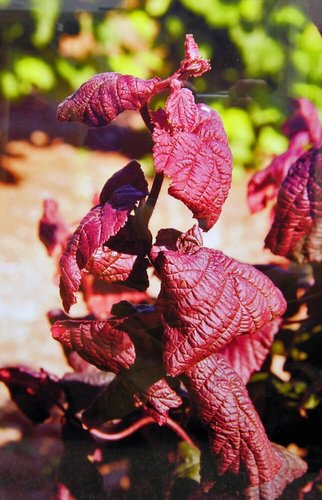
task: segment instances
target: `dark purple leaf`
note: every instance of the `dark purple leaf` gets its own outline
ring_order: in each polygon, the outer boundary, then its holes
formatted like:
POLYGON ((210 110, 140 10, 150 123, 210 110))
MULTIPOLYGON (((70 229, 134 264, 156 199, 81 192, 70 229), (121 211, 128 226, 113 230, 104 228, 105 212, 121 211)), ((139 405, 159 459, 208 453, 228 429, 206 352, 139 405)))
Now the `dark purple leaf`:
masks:
POLYGON ((171 250, 161 252, 157 260, 157 264, 162 282, 161 290, 156 305, 158 311, 163 314, 164 324, 164 361, 167 372, 172 376, 183 372, 212 353, 220 350, 236 336, 245 333, 253 333, 284 312, 286 304, 281 293, 267 277, 250 265, 241 263, 226 256, 221 251, 199 247, 201 234, 194 241, 191 229, 177 241, 177 251, 171 250))
POLYGON ((121 113, 126 110, 138 110, 146 103, 153 93, 155 85, 161 80, 157 77, 149 80, 144 80, 132 76, 115 73, 102 73, 96 75, 86 82, 70 96, 65 99, 58 107, 58 119, 61 121, 79 121, 93 127, 104 126, 108 124, 121 113))
POLYGON ((56 201, 52 199, 46 199, 44 202, 44 212, 39 223, 39 238, 45 246, 49 255, 52 256, 55 252, 60 253, 65 246, 70 233, 68 227, 65 222, 59 211, 58 205, 56 201))
POLYGON ((167 422, 169 410, 179 407, 182 403, 182 399, 178 395, 168 384, 166 380, 163 378, 153 384, 144 391, 134 395, 136 401, 143 405, 143 407, 146 413, 152 416, 159 425, 163 425, 167 422))
POLYGON ((274 479, 281 466, 280 461, 267 437, 263 426, 250 400, 246 389, 241 380, 223 356, 219 354, 215 354, 200 362, 193 368, 186 373, 187 379, 187 389, 197 406, 199 415, 209 434, 211 451, 216 455, 219 475, 223 474, 229 471, 237 475, 242 467, 246 468, 249 485, 256 486, 274 479))
POLYGON ((55 403, 59 402, 62 394, 60 383, 58 378, 42 369, 38 372, 22 366, 15 367, 7 367, 0 369, 0 381, 6 385, 10 393, 13 400, 24 414, 34 423, 40 423, 46 420, 50 416, 50 412, 55 403))
POLYGON ((127 221, 130 213, 137 201, 145 197, 146 190, 142 191, 137 188, 137 184, 141 184, 142 178, 138 179, 139 175, 137 170, 140 168, 136 162, 131 162, 122 170, 126 172, 123 178, 121 170, 116 182, 112 180, 112 188, 114 185, 119 193, 122 188, 122 180, 128 183, 128 170, 131 164, 136 171, 133 187, 126 185, 128 189, 132 188, 132 194, 135 193, 134 198, 131 194, 127 200, 123 197, 124 192, 121 197, 114 197, 115 193, 107 183, 104 188, 102 197, 106 202, 95 207, 85 216, 70 239, 66 248, 60 260, 61 277, 60 288, 64 309, 68 312, 72 304, 76 303, 75 293, 80 287, 82 275, 81 272, 86 266, 89 260, 96 250, 111 238, 117 234, 127 221))
POLYGON ((156 125, 153 135, 155 144, 153 150, 155 166, 157 171, 171 177, 172 181, 169 190, 169 194, 180 200, 190 209, 202 228, 207 231, 214 225, 220 214, 222 206, 228 194, 231 181, 232 157, 225 132, 219 115, 207 106, 203 104, 196 105, 190 90, 174 88, 166 103, 167 123, 164 125, 164 119, 158 120, 159 115, 155 114, 156 125))
POLYGON ((322 136, 322 130, 317 109, 309 100, 303 98, 295 99, 296 109, 293 115, 283 124, 282 129, 284 134, 291 138, 300 132, 304 131, 308 132, 309 138, 308 142, 313 146, 319 146, 322 136))
POLYGON ((229 362, 240 377, 244 384, 248 382, 251 375, 256 371, 260 370, 261 367, 269 352, 276 333, 278 332, 281 321, 279 318, 266 325, 256 332, 251 335, 244 335, 236 337, 227 345, 220 352, 229 362))
POLYGON ((96 370, 92 372, 80 373, 68 373, 64 375, 60 382, 65 394, 69 407, 69 411, 75 414, 82 410, 87 409, 94 400, 102 390, 103 390, 111 383, 115 376, 114 374, 100 371, 92 365, 88 365, 96 370))
POLYGON ((293 259, 299 262, 320 262, 322 258, 322 228, 321 224, 322 218, 322 153, 317 149, 312 148, 301 156, 290 169, 279 192, 274 222, 265 240, 265 244, 273 253, 293 259))
POLYGON ((301 132, 294 136, 291 140, 287 151, 275 157, 269 165, 264 169, 255 173, 250 180, 248 186, 247 200, 251 213, 255 213, 265 208, 271 200, 275 199, 282 183, 290 167, 298 158, 303 152, 309 140, 308 132, 301 132))
POLYGON ((101 370, 111 371, 116 374, 123 368, 127 369, 135 362, 135 349, 133 344, 127 333, 118 328, 118 322, 113 320, 99 321, 83 321, 71 320, 56 323, 51 329, 54 339, 58 340, 64 347, 72 351, 76 351, 81 357, 101 370))
POLYGON ((139 200, 144 198, 148 193, 148 185, 142 171, 139 163, 132 159, 125 167, 118 171, 109 179, 107 181, 100 194, 99 200, 100 204, 110 202, 118 207, 128 206, 129 202, 134 204, 139 200), (128 193, 130 200, 125 197, 125 199, 121 200, 122 193, 128 193))

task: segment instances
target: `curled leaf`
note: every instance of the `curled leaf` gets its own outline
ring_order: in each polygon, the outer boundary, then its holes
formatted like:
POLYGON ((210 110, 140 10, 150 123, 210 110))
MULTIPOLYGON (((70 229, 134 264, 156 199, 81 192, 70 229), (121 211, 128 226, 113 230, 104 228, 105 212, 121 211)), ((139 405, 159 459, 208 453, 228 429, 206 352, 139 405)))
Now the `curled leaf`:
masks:
POLYGON ((303 152, 305 147, 308 143, 309 138, 307 132, 300 132, 294 136, 291 140, 287 151, 275 157, 272 161, 266 168, 255 173, 250 180, 248 184, 248 188, 247 199, 249 208, 251 213, 255 213, 265 208, 271 200, 275 200, 282 183, 287 174, 288 171, 291 166, 303 152))
POLYGON ((196 43, 192 34, 186 34, 185 40, 184 53, 184 59, 180 65, 180 76, 183 80, 191 76, 196 77, 200 76, 211 69, 210 63, 206 60, 201 57, 198 46, 196 43))
POLYGON ((295 455, 283 447, 272 442, 272 446, 275 454, 278 458, 280 460, 281 466, 275 477, 271 480, 258 485, 248 487, 244 492, 249 499, 255 499, 259 498, 263 500, 270 500, 275 498, 279 498, 286 486, 306 472, 307 468, 307 464, 299 457, 295 455))
MULTIPOLYGON (((169 375, 177 375, 192 367, 195 363, 220 350, 236 336, 245 333, 253 333, 283 313, 286 305, 282 294, 267 277, 250 265, 244 264, 228 257, 219 251, 197 246, 196 240, 191 241, 189 245, 184 244, 184 237, 178 239, 177 250, 167 250, 160 253, 157 261, 162 284, 156 307, 163 314, 164 326, 164 362, 169 375)), ((191 240, 191 231, 187 232, 187 238, 191 240)))
POLYGON ((276 198, 279 189, 291 166, 305 151, 309 145, 317 147, 320 145, 322 134, 322 129, 317 110, 313 104, 307 99, 301 98, 295 101, 297 109, 294 113, 282 126, 282 131, 290 138, 290 142, 287 151, 275 157, 270 164, 265 169, 255 173, 250 180, 248 187, 248 203, 252 214, 265 208, 268 202, 276 198))
POLYGON ((282 126, 282 130, 284 134, 291 138, 302 131, 308 132, 309 138, 308 143, 310 142, 312 146, 318 146, 322 137, 322 129, 317 108, 313 104, 312 102, 304 98, 300 98, 295 100, 296 109, 291 117, 287 119, 285 123, 282 126))
POLYGON ((50 412, 55 403, 59 402, 61 396, 62 390, 60 383, 57 377, 42 369, 39 371, 35 371, 29 368, 20 366, 14 367, 5 367, 0 369, 0 382, 3 382, 7 387, 13 400, 24 414, 34 423, 42 423, 50 416, 50 412))
POLYGON ((322 258, 322 173, 322 155, 320 149, 312 148, 299 158, 289 171, 279 192, 274 222, 265 240, 265 244, 273 253, 293 259, 299 262, 320 262, 322 258))
POLYGON ((252 374, 260 369, 269 352, 275 336, 279 329, 281 319, 276 319, 264 326, 259 330, 251 335, 244 335, 236 337, 227 345, 220 352, 229 362, 240 377, 243 383, 246 384, 252 374))
POLYGON ((45 246, 49 256, 53 255, 55 251, 60 252, 65 245, 70 234, 69 229, 59 211, 58 204, 54 199, 46 199, 44 202, 44 211, 42 217, 39 222, 39 238, 45 246))
POLYGON ((117 373, 123 368, 128 368, 135 362, 135 348, 127 333, 118 328, 118 323, 113 320, 99 321, 83 321, 72 320, 58 322, 53 325, 51 329, 54 339, 59 341, 64 347, 72 351, 76 351, 81 357, 101 370, 110 371, 117 373))
POLYGON ((79 121, 89 126, 94 127, 104 126, 108 124, 121 113, 126 110, 139 110, 148 100, 153 93, 154 86, 161 80, 157 77, 149 80, 145 80, 127 75, 123 75, 116 73, 102 73, 96 75, 86 82, 71 95, 64 100, 58 107, 58 119, 61 121, 79 121))
POLYGON ((96 251, 100 247, 113 236, 115 236, 128 220, 130 212, 134 207, 137 201, 144 198, 147 193, 147 185, 139 165, 137 162, 131 162, 122 170, 126 172, 123 178, 120 170, 117 178, 113 177, 106 184, 101 195, 102 203, 91 210, 82 220, 75 232, 71 237, 65 250, 60 260, 61 277, 60 284, 60 290, 64 308, 68 312, 72 304, 76 303, 75 293, 80 287, 82 275, 81 272, 87 265, 89 260, 96 251), (132 185, 127 184, 128 180, 128 168, 133 168, 135 173, 134 180, 132 185), (124 188, 126 188, 126 195, 124 195, 124 188))
POLYGON ((86 266, 86 270, 100 279, 110 284, 115 283, 121 283, 125 285, 132 286, 139 290, 146 290, 149 284, 146 272, 146 270, 149 264, 147 260, 136 255, 132 255, 118 252, 103 245, 94 252, 90 258, 86 266))
POLYGON ((191 396, 197 405, 199 416, 209 432, 210 446, 217 459, 218 471, 220 475, 230 471, 237 475, 245 466, 249 485, 254 486, 273 480, 281 466, 280 461, 270 443, 260 420, 250 400, 246 389, 241 380, 223 356, 219 354, 215 354, 200 362, 186 373, 187 379, 186 386, 191 396))
POLYGON ((180 200, 190 209, 202 228, 207 231, 214 225, 220 215, 222 206, 228 194, 231 182, 232 158, 227 139, 221 120, 217 112, 205 105, 195 104, 191 91, 187 89, 175 88, 170 95, 166 104, 167 122, 162 114, 155 114, 155 126, 153 137, 155 143, 153 152, 156 171, 171 177, 172 181, 169 190, 169 194, 180 200))

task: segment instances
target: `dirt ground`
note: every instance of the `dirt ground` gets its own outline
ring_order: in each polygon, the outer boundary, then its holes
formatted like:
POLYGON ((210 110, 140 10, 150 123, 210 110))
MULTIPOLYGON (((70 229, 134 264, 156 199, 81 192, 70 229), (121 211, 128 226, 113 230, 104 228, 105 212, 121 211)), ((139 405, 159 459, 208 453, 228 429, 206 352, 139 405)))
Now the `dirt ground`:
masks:
MULTIPOLYGON (((1 234, 0 247, 1 258, 0 267, 1 280, 0 297, 0 367, 19 364, 35 368, 41 367, 60 376, 68 369, 59 345, 51 337, 46 315, 48 310, 62 307, 54 278, 55 264, 47 255, 44 247, 38 239, 38 223, 42 213, 42 206, 44 198, 53 198, 58 201, 61 211, 70 223, 77 221, 90 209, 93 195, 97 193, 111 174, 126 164, 129 159, 117 153, 85 152, 59 140, 47 144, 45 135, 41 132, 34 132, 31 136, 31 141, 21 140, 8 142, 6 154, 2 159, 2 166, 11 171, 18 180, 17 184, 1 184, 0 213, 1 234)), ((8 498, 25 499, 47 498, 51 487, 51 474, 61 452, 58 436, 58 427, 53 424, 40 426, 36 430, 21 416, 17 413, 4 385, 0 383, 0 460, 2 464, 0 475, 0 499, 8 498)), ((220 249, 230 256, 245 262, 263 263, 271 260, 271 255, 262 249, 263 241, 268 229, 268 212, 250 217, 246 204, 247 174, 235 178, 220 221, 205 237, 206 246, 220 249)), ((154 235, 160 227, 172 227, 182 230, 188 229, 194 223, 189 211, 174 199, 166 195, 167 186, 165 184, 159 203, 151 221, 151 228, 154 235)), ((83 306, 79 303, 71 312, 76 315, 83 312, 83 306)))

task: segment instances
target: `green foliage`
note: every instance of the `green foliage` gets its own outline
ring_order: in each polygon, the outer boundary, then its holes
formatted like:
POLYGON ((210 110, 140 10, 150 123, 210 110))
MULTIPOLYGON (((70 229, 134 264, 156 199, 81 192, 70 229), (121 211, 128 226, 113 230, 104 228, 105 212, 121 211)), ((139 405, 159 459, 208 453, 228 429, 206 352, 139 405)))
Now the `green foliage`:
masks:
MULTIPOLYGON (((103 12, 63 13, 61 0, 30 0, 26 22, 16 21, 3 29, 4 46, 12 47, 12 55, 0 69, 0 89, 6 99, 16 99, 33 91, 48 93, 57 100, 78 87, 95 73, 113 71, 148 78, 156 74, 162 77, 171 72, 182 56, 182 43, 184 34, 188 29, 196 36, 203 57, 211 59, 214 70, 213 75, 198 79, 196 91, 211 95, 211 105, 221 111, 234 154, 235 166, 257 168, 272 155, 281 153, 286 144, 277 130, 289 112, 288 97, 307 97, 322 111, 322 38, 300 3, 269 0, 205 0, 198 2, 191 0, 132 0, 121 3, 124 8, 103 12)), ((10 0, 0 0, 0 7, 10 6, 10 0)))
POLYGON ((186 442, 182 441, 178 445, 178 456, 179 464, 176 468, 175 475, 180 478, 185 478, 191 479, 199 483, 200 481, 200 456, 201 454, 199 448, 193 446, 186 442))

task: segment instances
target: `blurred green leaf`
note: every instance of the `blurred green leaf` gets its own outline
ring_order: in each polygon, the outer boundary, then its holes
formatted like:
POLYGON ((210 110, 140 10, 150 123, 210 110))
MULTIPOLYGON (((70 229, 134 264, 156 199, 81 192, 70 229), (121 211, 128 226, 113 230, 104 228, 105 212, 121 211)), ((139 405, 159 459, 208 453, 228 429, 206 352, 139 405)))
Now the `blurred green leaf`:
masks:
POLYGON ((240 12, 242 17, 246 20, 250 22, 258 22, 262 19, 263 11, 263 0, 241 0, 240 5, 240 12))
POLYGON ((83 83, 93 76, 95 73, 95 67, 88 64, 77 67, 71 62, 66 59, 58 59, 56 62, 56 67, 58 72, 69 84, 72 89, 75 90, 83 83))
POLYGON ((1 94, 7 99, 15 99, 19 97, 20 93, 19 87, 19 83, 15 75, 9 71, 4 71, 0 72, 0 82, 1 94))
POLYGON ((244 31, 242 27, 238 25, 232 28, 230 31, 231 38, 238 47, 243 58, 248 76, 258 77, 267 74, 277 79, 279 73, 282 69, 285 62, 285 56, 282 46, 275 40, 266 33, 262 27, 256 27, 250 31, 244 31))
POLYGON ((159 17, 164 15, 168 9, 171 3, 171 0, 147 0, 145 7, 146 10, 149 15, 159 17))
POLYGON ((30 11, 34 19, 35 23, 35 28, 33 32, 32 37, 33 44, 37 47, 42 47, 48 44, 52 40, 54 32, 55 24, 60 11, 61 0, 40 0, 30 0, 30 11))
POLYGON ((31 56, 23 56, 14 61, 14 67, 15 73, 18 79, 25 88, 24 93, 28 93, 25 91, 30 88, 30 92, 32 90, 32 86, 44 91, 48 91, 52 89, 56 81, 54 73, 50 65, 41 59, 31 56))
POLYGON ((192 12, 202 15, 210 26, 223 27, 233 26, 238 23, 240 14, 238 5, 241 0, 232 0, 228 3, 223 0, 205 0, 201 1, 189 0, 182 0, 180 2, 192 12))
POLYGON ((257 144, 257 148, 264 151, 269 154, 279 155, 280 154, 287 150, 288 145, 288 141, 286 137, 274 128, 270 126, 265 126, 260 129, 257 144))
POLYGON ((197 447, 193 446, 186 442, 181 441, 178 445, 178 457, 180 462, 175 470, 175 474, 180 478, 186 478, 191 479, 195 481, 200 482, 200 451, 197 447))
POLYGON ((301 406, 305 409, 308 410, 312 410, 316 408, 317 408, 321 401, 320 397, 313 393, 311 393, 301 406))
POLYGON ((288 5, 277 10, 272 13, 272 19, 274 23, 281 24, 285 24, 295 26, 298 28, 302 28, 307 21, 307 20, 303 13, 296 6, 288 5))

